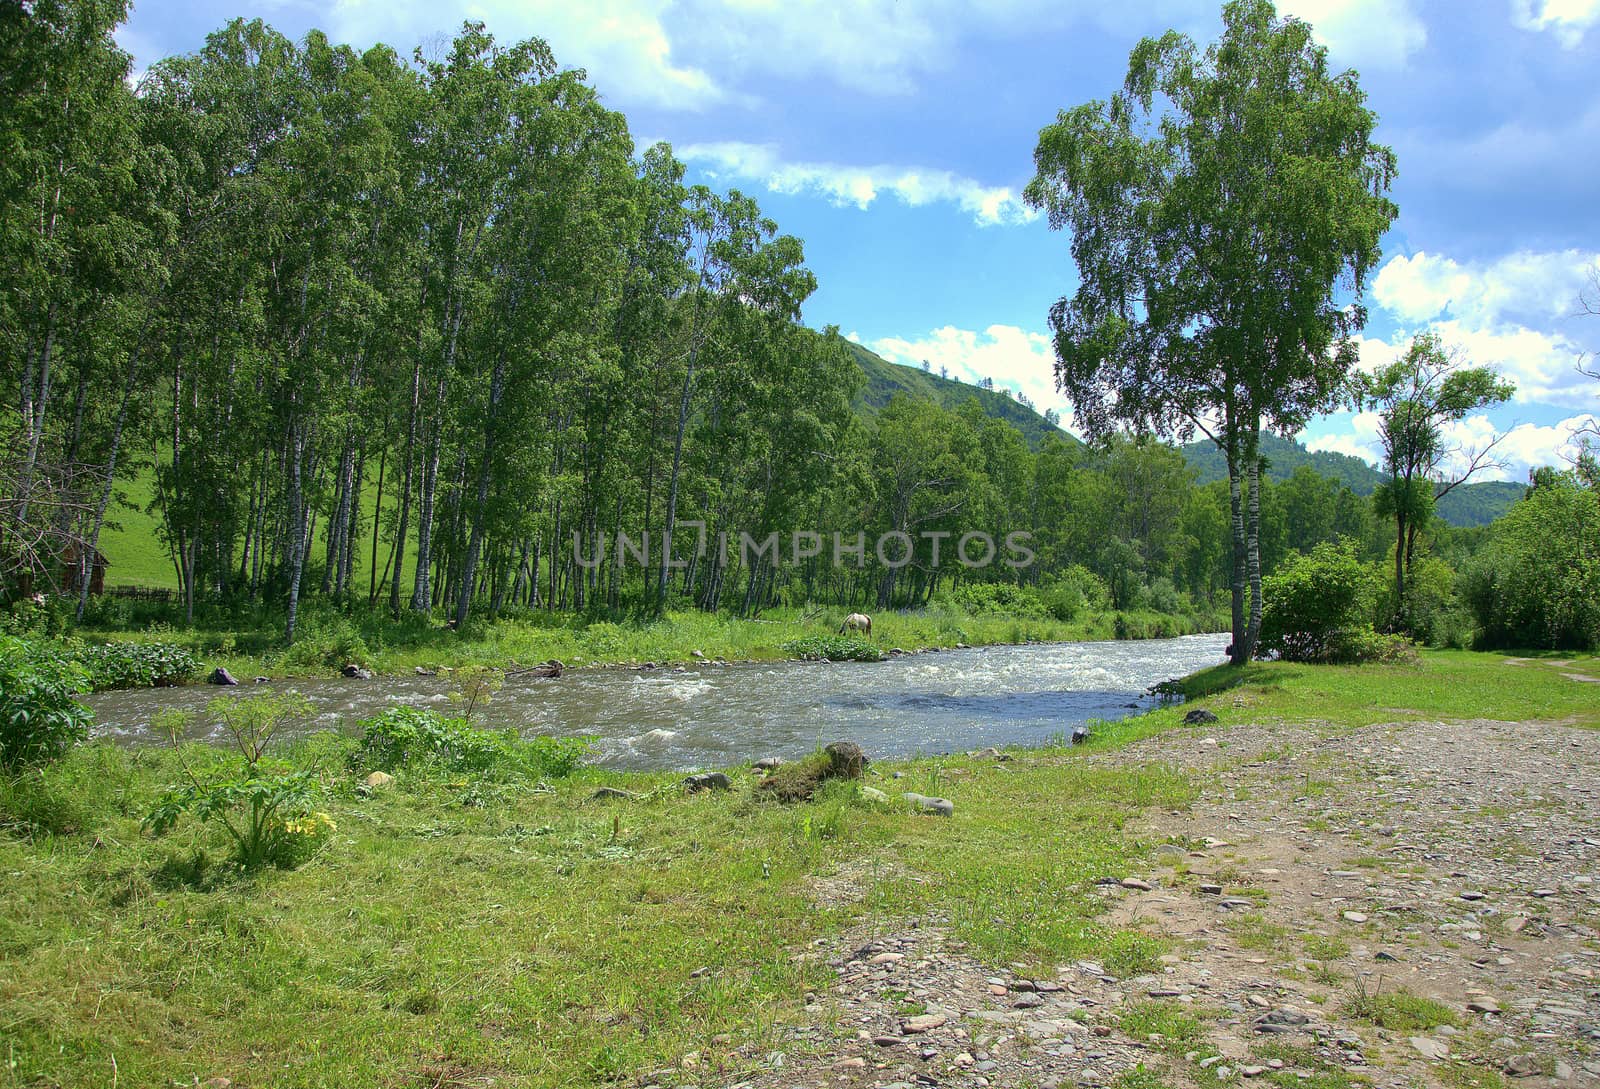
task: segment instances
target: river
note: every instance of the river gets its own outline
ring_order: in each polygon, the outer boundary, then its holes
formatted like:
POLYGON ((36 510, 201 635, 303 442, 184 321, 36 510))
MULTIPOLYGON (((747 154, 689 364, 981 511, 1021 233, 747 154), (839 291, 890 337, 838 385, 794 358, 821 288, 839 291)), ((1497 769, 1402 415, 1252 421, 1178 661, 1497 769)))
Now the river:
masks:
MULTIPOLYGON (((642 671, 615 668, 575 669, 556 680, 510 677, 474 720, 483 727, 514 727, 527 734, 594 737, 593 763, 630 769, 683 769, 727 767, 765 756, 795 757, 833 739, 855 739, 872 757, 951 752, 993 745, 1038 745, 1089 720, 1121 718, 1153 705, 1148 686, 1222 661, 1227 635, 1200 635, 1167 639, 985 647, 906 655, 878 663, 801 663, 707 664, 642 671)), ((163 708, 180 707, 197 712, 191 737, 217 740, 202 711, 211 699, 294 689, 311 699, 315 716, 301 728, 355 730, 357 721, 398 703, 451 709, 449 677, 402 676, 370 679, 302 679, 220 689, 209 685, 102 692, 86 698, 96 715, 95 734, 137 745, 160 741, 149 724, 163 708)))

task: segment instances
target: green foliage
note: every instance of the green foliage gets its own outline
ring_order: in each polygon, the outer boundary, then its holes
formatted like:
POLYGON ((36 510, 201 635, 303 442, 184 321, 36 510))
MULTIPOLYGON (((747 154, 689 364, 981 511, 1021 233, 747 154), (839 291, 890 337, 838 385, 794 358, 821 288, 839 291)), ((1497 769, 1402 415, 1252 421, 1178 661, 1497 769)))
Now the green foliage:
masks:
POLYGON ((1419 641, 1429 645, 1463 647, 1471 645, 1473 633, 1472 618, 1463 605, 1457 592, 1457 574, 1449 564, 1433 555, 1414 560, 1408 575, 1404 602, 1396 601, 1394 583, 1378 572, 1373 578, 1378 587, 1373 613, 1375 621, 1392 629, 1406 632, 1419 641))
POLYGON ((1262 631, 1257 650, 1261 656, 1276 654, 1289 661, 1312 662, 1354 662, 1384 657, 1389 643, 1376 635, 1367 620, 1373 588, 1371 575, 1348 544, 1322 544, 1305 555, 1291 557, 1276 573, 1265 580, 1262 631))
POLYGON ((1401 989, 1384 992, 1379 987, 1369 992, 1364 985, 1359 987, 1346 999, 1345 1008, 1350 1015, 1383 1028, 1399 1032, 1426 1032, 1443 1025, 1456 1026, 1461 1020, 1452 1008, 1436 1001, 1401 989))
POLYGON ((1180 1055, 1202 1043, 1206 1036, 1206 1027, 1191 1008, 1167 1001, 1142 1001, 1131 1004, 1119 1014, 1120 1028, 1131 1037, 1141 1042, 1155 1044, 1159 1050, 1180 1055))
POLYGON ((86 685, 87 678, 83 668, 53 644, 31 642, 11 636, 0 636, 0 771, 9 771, 59 757, 73 745, 85 739, 93 716, 75 697, 86 685))
POLYGON ((501 775, 556 779, 568 777, 577 770, 590 745, 583 739, 542 737, 522 738, 514 730, 491 732, 474 728, 466 717, 444 717, 429 709, 399 706, 362 722, 362 736, 352 762, 366 769, 392 771, 402 768, 471 773, 482 776, 501 775))
POLYGON ((1061 430, 1033 408, 1001 391, 983 388, 907 366, 889 362, 859 344, 849 342, 847 347, 866 379, 855 398, 856 405, 870 416, 886 405, 897 395, 907 395, 935 402, 950 410, 969 401, 976 401, 986 415, 1005 421, 1020 432, 1031 448, 1037 449, 1047 436, 1053 435, 1076 445, 1078 440, 1061 430))
POLYGON ((1549 474, 1491 528, 1489 544, 1463 574, 1463 596, 1476 619, 1485 645, 1501 647, 1600 648, 1600 498, 1573 473, 1549 474))
POLYGON ((96 691, 121 688, 162 687, 185 684, 195 679, 200 670, 200 664, 186 648, 174 644, 119 642, 84 646, 75 655, 85 667, 91 687, 96 691))
MULTIPOLYGON (((1257 489, 1259 432, 1293 433, 1337 396, 1356 356, 1352 337, 1365 319, 1358 301, 1381 254, 1380 239, 1399 212, 1386 196, 1397 170, 1393 152, 1373 139, 1376 120, 1353 73, 1336 74, 1305 23, 1280 16, 1268 0, 1234 0, 1223 7, 1223 36, 1205 48, 1175 30, 1135 45, 1120 92, 1061 112, 1040 134, 1026 200, 1047 212, 1052 228, 1070 228, 1079 285, 1051 309, 1058 387, 1072 399, 1078 424, 1099 440, 1126 426, 1187 441, 1202 427, 1224 453, 1230 485, 1250 493, 1237 522, 1235 550, 1258 552, 1264 523, 1257 489)), ((1255 564, 1232 588, 1235 657, 1248 657, 1256 642, 1258 615, 1245 620, 1245 582, 1259 603, 1259 570, 1255 564)), ((1118 555, 1101 575, 1128 566, 1118 555)), ((1111 585, 1116 606, 1125 607, 1127 596, 1111 585)))
POLYGON ((851 637, 839 635, 816 635, 783 643, 783 649, 794 657, 811 661, 848 661, 877 662, 883 660, 883 652, 875 644, 851 637))
MULTIPOLYGON (((144 827, 157 837, 166 834, 187 814, 205 824, 220 824, 232 840, 236 864, 248 871, 270 864, 290 869, 308 859, 335 829, 333 819, 316 807, 324 795, 319 774, 313 769, 298 769, 267 757, 267 749, 285 728, 309 714, 310 702, 294 694, 266 694, 249 698, 218 698, 207 705, 207 713, 217 717, 233 745, 234 755, 223 765, 190 762, 178 747, 186 782, 167 788, 144 818, 144 827)), ((190 715, 173 710, 161 717, 175 748, 190 715)))
MULTIPOLYGON (((975 582, 963 582, 948 593, 950 602, 975 615, 1000 615, 1021 618, 1036 618, 1041 619, 1055 615, 1054 604, 1046 593, 1035 588, 1009 583, 975 582)), ((1056 616, 1057 619, 1071 619, 1076 611, 1075 607, 1067 611, 1067 616, 1056 616)), ((1056 600, 1070 600, 1065 592, 1056 596, 1056 600)))

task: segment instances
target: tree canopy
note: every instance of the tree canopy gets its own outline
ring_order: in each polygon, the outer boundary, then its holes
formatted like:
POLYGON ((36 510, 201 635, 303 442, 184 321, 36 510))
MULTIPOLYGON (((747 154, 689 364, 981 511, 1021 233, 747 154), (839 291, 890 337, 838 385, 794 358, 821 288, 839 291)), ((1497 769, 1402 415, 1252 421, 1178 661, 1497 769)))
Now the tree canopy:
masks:
POLYGON ((1097 437, 1124 425, 1186 440, 1201 431, 1223 449, 1234 494, 1235 660, 1247 659, 1260 621, 1256 436, 1263 427, 1291 436, 1314 413, 1332 405, 1356 355, 1350 337, 1365 321, 1359 298, 1380 255, 1379 241, 1398 211, 1386 195, 1395 174, 1394 153, 1372 139, 1376 120, 1353 72, 1334 73, 1304 22, 1279 18, 1268 0, 1235 0, 1223 9, 1223 37, 1204 49, 1176 31, 1136 45, 1121 92, 1065 111, 1040 133, 1027 200, 1046 211, 1053 227, 1070 229, 1080 286, 1051 309, 1059 387, 1072 398, 1079 423, 1097 437), (1251 587, 1249 624, 1243 616, 1247 572, 1251 587))

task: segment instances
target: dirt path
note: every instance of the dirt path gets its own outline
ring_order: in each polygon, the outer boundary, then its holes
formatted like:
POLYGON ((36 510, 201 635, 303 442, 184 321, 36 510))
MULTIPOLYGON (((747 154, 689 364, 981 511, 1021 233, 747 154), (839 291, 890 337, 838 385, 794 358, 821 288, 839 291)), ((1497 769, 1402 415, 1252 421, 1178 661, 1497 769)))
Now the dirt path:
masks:
POLYGON ((1062 965, 1051 980, 1018 979, 1006 966, 979 964, 933 918, 867 945, 816 949, 837 971, 833 993, 807 996, 814 1023, 796 1031, 792 1050, 753 1057, 761 1072, 731 1084, 750 1086, 1110 1086, 1141 1062, 1156 1075, 1137 1089, 1240 1083, 1343 1087, 1600 1087, 1600 730, 1478 721, 1381 726, 1327 733, 1303 727, 1215 727, 1170 733, 1089 760, 1180 764, 1200 777, 1202 796, 1185 812, 1150 812, 1136 833, 1162 843, 1151 871, 1102 888, 1111 921, 1165 935, 1174 943, 1160 973, 1116 981, 1090 963, 1062 965))

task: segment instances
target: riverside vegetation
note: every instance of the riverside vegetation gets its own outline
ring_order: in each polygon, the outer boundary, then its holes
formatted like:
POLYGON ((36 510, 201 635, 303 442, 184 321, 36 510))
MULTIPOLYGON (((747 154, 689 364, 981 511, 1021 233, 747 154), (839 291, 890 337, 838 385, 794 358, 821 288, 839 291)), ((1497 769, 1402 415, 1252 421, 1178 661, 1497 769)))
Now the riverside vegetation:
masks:
POLYGON ((805 329, 799 313, 815 286, 801 247, 743 194, 692 186, 667 145, 637 151, 623 119, 538 39, 506 46, 477 23, 414 61, 238 20, 129 85, 119 1, 54 0, 5 8, 0 42, 0 369, 19 399, 0 433, 0 1085, 403 1086, 933 1080, 1183 1088, 1238 1079, 1345 1089, 1387 1070, 1433 1088, 1600 1074, 1591 961, 1600 924, 1591 788, 1600 670, 1600 465, 1582 441, 1568 469, 1540 468, 1492 526, 1445 527, 1434 508, 1484 462, 1455 466, 1443 437, 1453 420, 1510 396, 1510 387, 1426 334, 1383 372, 1362 378, 1355 351, 1396 167, 1353 72, 1332 73, 1308 26, 1257 0, 1226 4, 1221 44, 1204 49, 1175 32, 1136 47, 1122 94, 1065 112, 1041 133, 1028 200, 1071 233, 1080 287, 1052 310, 1059 381, 1092 445, 1043 426, 1034 445, 981 398, 953 406, 908 396, 854 412, 862 372, 837 332, 805 329), (481 731, 472 722, 500 667, 708 658, 875 657, 889 648, 1221 630, 1234 633, 1233 662, 1169 685, 1192 704, 1091 727, 1086 744, 872 763, 864 781, 803 774, 763 792, 754 768, 682 780, 584 767, 580 744, 481 731), (232 747, 88 745, 84 688, 182 682, 219 663, 245 675, 459 667, 454 708, 397 708, 355 727, 279 744, 297 702, 249 695, 209 708, 232 747), (1378 413, 1386 481, 1371 500, 1306 468, 1274 484, 1262 438, 1352 401, 1378 413), (907 533, 910 564, 704 556, 675 571, 660 540, 686 520, 733 533, 907 533), (176 602, 93 595, 100 546, 124 515, 123 554, 170 567, 176 602), (967 531, 1033 534, 1024 568, 937 566, 932 546, 967 531), (586 566, 578 541, 651 529, 655 562, 586 566), (1174 446, 1205 429, 1225 478, 1203 486, 1174 446), (874 609, 873 640, 841 639, 837 613, 874 609), (905 794, 941 800, 940 816, 907 808, 905 794))
MULTIPOLYGON (((905 787, 954 800, 954 819, 913 815, 864 795, 859 781, 829 781, 809 803, 763 801, 754 773, 735 773, 733 790, 686 794, 673 774, 602 774, 546 747, 534 752, 424 711, 367 723, 362 737, 317 736, 266 754, 256 778, 298 777, 306 792, 280 813, 293 852, 251 861, 217 822, 165 821, 174 785, 237 790, 246 761, 210 747, 128 750, 92 743, 0 783, 0 1007, 6 1011, 4 1084, 135 1084, 227 1078, 237 1085, 604 1084, 669 1068, 666 1082, 738 1077, 761 1070, 773 1051, 804 1049, 791 1030, 818 1018, 806 997, 833 987, 826 961, 802 956, 814 942, 901 932, 910 918, 934 918, 980 962, 1053 979, 1056 964, 1095 960, 1114 978, 1148 979, 1182 943, 1108 909, 1095 880, 1146 872, 1161 838, 1139 831, 1141 815, 1188 811, 1211 787, 1186 710, 1214 708, 1224 726, 1304 723, 1328 737, 1376 723, 1434 722, 1459 716, 1600 726, 1591 686, 1568 677, 1600 675, 1600 661, 1426 651, 1414 662, 1341 668, 1271 662, 1210 670, 1182 683, 1191 704, 1094 727, 1088 745, 1011 752, 1000 773, 992 755, 873 763, 867 780, 894 796, 905 787), (1162 757, 1106 761, 1125 745, 1152 746, 1162 757), (600 785, 628 790, 632 800, 591 800, 600 785)), ((1154 1069, 1166 1061, 1141 1024, 1085 1015, 1119 1033, 1111 1043, 1154 1069)), ((248 814, 248 798, 219 798, 219 813, 248 814)))

